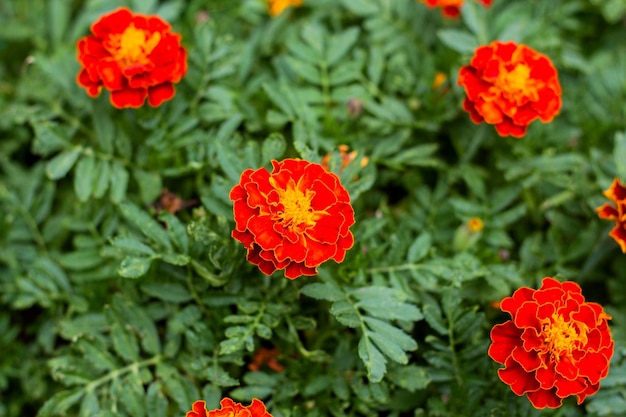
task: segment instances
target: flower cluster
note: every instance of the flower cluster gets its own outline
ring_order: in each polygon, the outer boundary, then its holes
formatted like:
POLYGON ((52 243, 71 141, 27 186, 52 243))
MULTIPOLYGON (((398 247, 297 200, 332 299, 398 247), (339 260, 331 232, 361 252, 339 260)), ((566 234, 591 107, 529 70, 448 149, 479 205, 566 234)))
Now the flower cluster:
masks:
POLYGON ((466 96, 463 105, 464 109, 469 112, 472 121, 478 124, 484 122, 495 125, 497 132, 502 136, 524 137, 529 124, 537 119, 548 123, 559 113, 561 106, 561 89, 555 68, 549 58, 524 45, 519 45, 513 42, 496 42, 477 48, 469 64, 460 69, 458 83, 465 88, 466 96))
POLYGON ((170 25, 157 16, 148 16, 133 13, 124 7, 103 16, 91 26, 92 35, 81 38, 77 43, 78 59, 82 68, 77 77, 78 84, 85 88, 89 96, 94 97, 98 96, 103 88, 110 90, 110 101, 116 108, 141 107, 147 98, 150 105, 155 107, 172 98, 175 92, 173 84, 179 82, 187 68, 186 49, 180 45, 181 36, 170 31, 170 25))
POLYGON ((234 203, 234 215, 236 226, 231 235, 244 244, 248 251, 247 259, 267 275, 284 268, 286 278, 294 279, 302 275, 315 275, 318 266, 330 259, 342 262, 348 249, 352 247, 354 239, 349 229, 355 221, 348 193, 335 174, 328 172, 319 164, 297 159, 287 159, 281 162, 272 161, 273 169, 270 174, 264 167, 256 170, 248 169, 242 173, 240 181, 230 192, 230 198, 234 203))
POLYGON ((240 403, 236 403, 229 398, 223 398, 220 402, 220 408, 213 410, 207 410, 205 401, 196 401, 192 406, 192 410, 186 413, 186 417, 273 417, 267 411, 264 403, 256 398, 252 400, 251 404, 248 406, 244 406, 240 403))
POLYGON ((289 7, 299 7, 303 4, 303 0, 267 0, 269 10, 269 14, 274 17, 280 14, 289 7))
POLYGON ((618 178, 615 178, 609 188, 602 193, 615 204, 606 203, 595 210, 600 218, 615 221, 616 225, 609 234, 619 245, 623 253, 626 253, 626 187, 620 182, 618 178))
MULTIPOLYGON (((429 8, 439 7, 443 16, 450 18, 457 18, 460 14, 460 10, 465 0, 420 0, 421 2, 426 4, 429 8)), ((493 0, 476 0, 486 6, 490 6, 493 0)))
POLYGON ((614 344, 607 321, 611 318, 599 304, 586 302, 579 285, 570 281, 561 283, 547 276, 538 290, 525 287, 516 290, 512 296, 504 299, 500 304, 501 309, 510 314, 511 320, 495 326, 491 332, 492 343, 488 352, 489 356, 497 362, 505 366, 498 371, 499 378, 511 387, 514 393, 521 396, 525 394, 535 408, 557 408, 565 397, 576 396, 579 404, 599 389, 599 381, 608 374, 609 363, 614 351, 614 344))

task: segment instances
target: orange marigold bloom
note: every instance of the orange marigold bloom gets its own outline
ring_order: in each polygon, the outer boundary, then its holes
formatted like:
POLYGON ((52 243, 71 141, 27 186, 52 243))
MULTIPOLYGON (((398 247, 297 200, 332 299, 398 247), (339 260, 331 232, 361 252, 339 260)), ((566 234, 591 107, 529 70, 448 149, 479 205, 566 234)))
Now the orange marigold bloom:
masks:
POLYGON ((477 124, 484 122, 494 124, 499 135, 521 138, 525 135, 528 125, 538 118, 544 122, 549 122, 559 113, 561 106, 561 91, 557 71, 548 57, 524 45, 519 45, 513 42, 496 42, 477 48, 469 65, 464 66, 460 69, 458 83, 465 88, 466 96, 462 107, 470 114, 471 120, 477 124))
POLYGON ((92 35, 80 38, 77 44, 78 54, 77 58, 82 67, 77 77, 78 84, 86 89, 89 96, 97 97, 103 87, 110 91, 110 101, 115 108, 141 107, 147 97, 150 106, 156 107, 173 97, 175 92, 173 84, 179 82, 187 68, 186 49, 180 45, 181 35, 170 32, 170 25, 157 16, 149 16, 133 13, 126 8, 121 8, 103 16, 91 26, 92 35))
POLYGON ((526 395, 535 408, 556 408, 561 406, 563 398, 576 395, 579 405, 588 396, 598 392, 599 381, 608 374, 610 360, 615 350, 608 323, 611 318, 598 303, 586 302, 577 283, 568 281, 562 283, 550 277, 545 277, 539 290, 523 287, 515 291, 513 295, 502 300, 501 309, 511 315, 511 320, 493 327, 491 334, 492 343, 488 352, 489 356, 505 367, 498 370, 498 375, 503 382, 509 385, 516 395, 526 395))
POLYGON ((600 219, 612 220, 616 222, 615 226, 609 234, 619 245, 623 253, 626 253, 626 187, 620 182, 618 178, 615 178, 609 188, 602 193, 616 205, 614 206, 609 203, 607 203, 595 209, 600 219))
POLYGON ((220 409, 211 410, 207 410, 205 401, 196 401, 192 406, 192 410, 186 413, 186 417, 272 417, 271 413, 268 413, 263 402, 255 398, 249 406, 244 406, 240 403, 236 403, 229 398, 225 398, 220 401, 220 409))
MULTIPOLYGON (((340 171, 343 171, 350 163, 356 159, 358 152, 355 150, 348 152, 350 148, 348 145, 343 144, 338 146, 339 153, 341 158, 341 164, 340 171)), ((326 171, 330 171, 330 167, 329 165, 332 154, 333 153, 329 152, 322 158, 321 165, 326 171)), ((369 163, 369 158, 363 157, 360 164, 363 169, 369 163)))
MULTIPOLYGON (((460 10, 465 0, 419 0, 424 3, 431 8, 437 7, 441 8, 441 12, 444 17, 453 18, 458 18, 460 14, 460 10)), ((476 0, 486 6, 490 6, 493 0, 476 0)))
POLYGON ((352 247, 354 239, 349 229, 355 221, 349 195, 335 174, 328 172, 319 164, 297 159, 287 159, 281 162, 272 161, 273 169, 271 173, 264 168, 255 170, 249 169, 243 172, 239 183, 230 191, 230 199, 234 201, 234 217, 236 224, 231 236, 242 242, 248 251, 247 259, 267 275, 284 268, 286 278, 294 279, 302 275, 315 275, 319 265, 330 259, 342 262, 348 249, 352 247))
POLYGON ((299 7, 303 4, 303 0, 267 0, 269 10, 269 14, 274 17, 280 14, 287 8, 291 6, 295 7, 299 7))

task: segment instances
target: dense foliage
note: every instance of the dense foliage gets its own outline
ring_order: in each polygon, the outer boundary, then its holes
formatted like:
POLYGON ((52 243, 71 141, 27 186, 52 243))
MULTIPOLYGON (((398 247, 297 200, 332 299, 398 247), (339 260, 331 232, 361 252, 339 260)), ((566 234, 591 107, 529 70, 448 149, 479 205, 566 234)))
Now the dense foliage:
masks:
POLYGON ((467 0, 454 20, 416 0, 308 0, 271 18, 264 0, 5 0, 0 7, 0 416, 183 416, 198 399, 215 408, 225 396, 247 404, 261 398, 273 416, 622 416, 626 414, 626 256, 608 234, 615 224, 599 219, 594 209, 609 201, 602 195, 616 177, 626 182, 626 3, 622 0, 493 0, 491 7, 467 0), (616 351, 599 392, 580 405, 569 397, 559 409, 539 411, 498 379, 498 364, 487 356, 490 328, 508 319, 497 303, 522 286, 537 288, 546 275, 580 284, 587 301, 601 304, 607 313, 616 351), (319 163, 328 153, 327 164, 347 189, 355 215, 354 244, 341 263, 329 261, 320 266, 318 275, 289 280, 279 271, 268 277, 246 261, 246 249, 230 235, 235 225, 229 193, 246 169, 272 168, 271 161, 295 157, 319 163), (100 16, 122 6, 169 21, 187 52, 188 68, 172 99, 156 107, 117 109, 110 104, 108 90, 92 99, 78 83, 77 42, 100 16), (549 57, 558 71, 563 109, 550 123, 532 122, 523 138, 500 137, 491 124, 474 124, 461 106, 466 94, 457 84, 459 69, 468 63, 476 48, 496 40, 520 42, 549 57))

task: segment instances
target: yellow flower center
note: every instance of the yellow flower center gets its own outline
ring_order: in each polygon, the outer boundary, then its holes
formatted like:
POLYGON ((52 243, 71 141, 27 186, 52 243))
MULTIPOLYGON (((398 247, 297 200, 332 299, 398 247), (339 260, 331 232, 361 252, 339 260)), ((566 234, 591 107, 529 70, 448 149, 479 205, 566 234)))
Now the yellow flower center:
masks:
POLYGON ((542 334, 544 338, 544 342, 553 359, 558 359, 564 354, 568 356, 572 354, 573 350, 583 348, 588 342, 587 334, 589 330, 584 323, 576 321, 566 321, 562 315, 555 313, 550 319, 546 319, 542 326, 542 334))
POLYGON ((479 232, 480 231, 484 228, 484 224, 482 220, 481 219, 477 217, 472 217, 474 218, 469 219, 467 223, 467 226, 470 232, 475 233, 479 232))
POLYGON ((147 57, 158 44, 161 39, 161 35, 158 31, 150 35, 147 31, 137 28, 132 24, 126 28, 123 33, 111 36, 107 45, 105 42, 105 47, 113 56, 116 61, 123 67, 128 67, 134 65, 147 63, 147 57))
POLYGON ((310 204, 315 193, 311 190, 307 190, 303 192, 297 189, 292 179, 285 190, 277 189, 279 196, 279 201, 284 209, 276 214, 276 220, 282 223, 283 227, 294 229, 295 228, 302 230, 315 225, 316 221, 320 218, 322 212, 314 211, 310 204))
POLYGON ((522 101, 525 97, 533 101, 538 101, 538 90, 541 86, 541 82, 530 77, 531 70, 529 66, 525 64, 517 64, 513 69, 509 71, 502 65, 500 72, 495 81, 495 87, 500 91, 504 97, 519 104, 523 104, 522 101))

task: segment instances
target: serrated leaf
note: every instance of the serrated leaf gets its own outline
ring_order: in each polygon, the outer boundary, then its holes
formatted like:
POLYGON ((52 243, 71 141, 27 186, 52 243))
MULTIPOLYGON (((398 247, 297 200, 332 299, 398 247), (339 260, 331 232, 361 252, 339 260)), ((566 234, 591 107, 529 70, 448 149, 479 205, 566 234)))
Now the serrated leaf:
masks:
POLYGON ((613 158, 615 163, 617 175, 622 181, 626 181, 626 132, 618 132, 615 134, 614 141, 613 158))
POLYGON ((411 392, 414 392, 418 390, 424 389, 431 383, 431 379, 426 369, 415 365, 407 365, 409 366, 397 367, 389 371, 388 378, 395 384, 411 392))
POLYGON ((117 321, 110 324, 111 332, 111 337, 114 349, 118 354, 121 357, 130 362, 135 362, 139 360, 139 348, 137 340, 134 334, 123 327, 121 323, 117 321))
POLYGON ((110 182, 110 200, 115 204, 119 204, 125 197, 128 184, 129 176, 128 172, 124 166, 120 163, 118 161, 114 161, 111 165, 110 182))
POLYGON ((64 391, 58 392, 48 399, 37 413, 36 417, 50 417, 65 413, 70 407, 80 401, 84 393, 83 388, 79 388, 68 391, 64 391))
POLYGON ((342 59, 358 39, 360 32, 359 27, 352 27, 337 35, 332 36, 330 40, 326 55, 326 60, 328 65, 331 66, 342 59))
POLYGON ((432 236, 429 232, 424 232, 414 241, 409 248, 408 255, 407 259, 409 263, 416 263, 423 259, 427 255, 430 248, 432 244, 432 236))
POLYGON ((429 325, 429 326, 442 335, 447 335, 448 331, 443 321, 440 309, 432 304, 425 304, 422 309, 422 312, 426 321, 429 325))
POLYGON ((120 210, 122 214, 127 220, 133 224, 145 235, 150 239, 159 245, 171 251, 173 250, 168 234, 161 225, 145 212, 133 204, 131 203, 122 203, 120 206, 120 210))
POLYGON ((261 153, 262 157, 262 162, 266 163, 272 160, 280 158, 284 153, 286 149, 286 143, 284 138, 281 134, 277 133, 272 133, 263 141, 261 153))
POLYGON ((324 283, 314 283, 303 286, 300 293, 312 298, 325 300, 332 301, 338 301, 343 300, 345 296, 341 289, 337 287, 330 284, 324 283))
POLYGON ((241 388, 237 388, 231 391, 231 397, 236 400, 250 402, 253 398, 264 399, 271 395, 274 390, 272 387, 262 386, 249 386, 241 388))
POLYGON ((163 387, 161 381, 155 381, 148 386, 147 393, 145 400, 146 405, 146 409, 148 416, 153 417, 167 417, 168 404, 168 400, 163 391, 163 387))
POLYGON ((173 265, 182 266, 187 265, 190 261, 191 259, 188 255, 171 253, 167 253, 159 256, 159 257, 162 261, 173 265))
POLYGON ((416 350, 418 346, 416 341, 401 330, 384 321, 374 318, 365 316, 364 320, 373 333, 376 333, 386 340, 395 344, 403 350, 408 351, 416 350))
POLYGON ((83 356, 99 371, 111 371, 120 367, 120 365, 114 357, 106 350, 97 347, 83 338, 77 341, 76 346, 83 352, 83 356))
POLYGON ((123 277, 128 278, 139 278, 147 273, 151 265, 153 259, 149 257, 128 256, 123 259, 118 270, 118 274, 123 277))
POLYGON ((92 390, 88 390, 82 400, 79 412, 78 417, 95 417, 100 415, 100 407, 98 399, 96 393, 92 390))
POLYGON ((81 153, 81 148, 74 148, 72 149, 63 151, 57 155, 46 164, 46 175, 52 180, 57 180, 65 177, 72 168, 81 153))
POLYGON ((340 323, 348 327, 355 328, 359 327, 361 324, 361 320, 359 316, 357 311, 352 304, 347 301, 338 301, 332 304, 330 311, 340 323))
POLYGON ((442 42, 444 44, 450 48, 460 53, 471 53, 480 45, 475 36, 465 31, 453 29, 442 29, 437 31, 437 36, 442 42))
POLYGON ((358 354, 367 369, 367 374, 370 381, 375 383, 381 381, 386 371, 386 361, 383 355, 374 345, 371 340, 364 336, 360 340, 358 346, 358 354))
POLYGON ((160 353, 161 347, 159 336, 156 325, 148 315, 144 309, 134 304, 120 295, 116 295, 113 300, 113 310, 129 324, 134 327, 139 336, 142 345, 145 351, 155 355, 160 353))
POLYGON ((88 200, 92 193, 95 180, 95 165, 96 161, 93 155, 85 155, 79 159, 74 174, 74 189, 78 200, 83 202, 88 200))
POLYGON ((233 378, 225 371, 220 367, 215 365, 208 368, 206 374, 207 379, 216 385, 225 387, 236 386, 240 385, 239 381, 233 378))
POLYGON ((191 300, 193 297, 185 287, 179 284, 171 283, 148 283, 141 286, 141 290, 148 294, 163 300, 176 303, 183 303, 191 300))
POLYGON ((115 248, 120 250, 120 252, 133 255, 146 255, 150 256, 155 254, 155 252, 152 248, 137 240, 131 237, 123 236, 118 236, 113 239, 111 243, 115 248))
POLYGON ((94 198, 99 198, 103 197, 109 187, 111 170, 110 162, 106 160, 97 160, 95 170, 95 180, 93 186, 93 194, 92 192, 94 198))
POLYGON ((187 230, 183 224, 177 217, 170 213, 165 211, 160 214, 160 220, 164 221, 167 225, 169 230, 172 241, 175 247, 180 250, 183 254, 187 254, 189 250, 189 242, 187 230))

